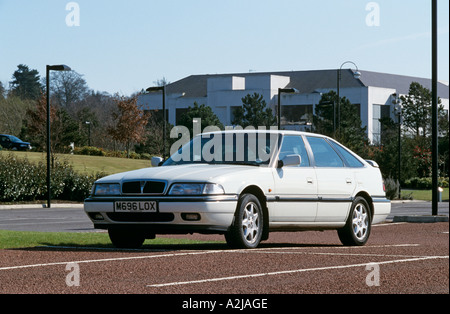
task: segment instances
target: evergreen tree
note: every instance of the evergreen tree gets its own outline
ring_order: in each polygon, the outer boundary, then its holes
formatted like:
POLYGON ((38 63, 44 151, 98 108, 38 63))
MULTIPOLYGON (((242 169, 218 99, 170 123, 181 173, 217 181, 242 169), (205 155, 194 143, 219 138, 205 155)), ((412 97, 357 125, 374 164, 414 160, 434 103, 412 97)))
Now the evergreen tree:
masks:
POLYGON ((13 74, 13 80, 10 82, 11 86, 11 93, 15 96, 25 99, 38 100, 41 92, 43 88, 40 83, 40 78, 38 70, 30 70, 28 66, 20 64, 17 69, 13 74))
POLYGON ((242 99, 243 106, 235 109, 234 112, 234 118, 232 122, 233 125, 238 125, 244 128, 248 126, 252 126, 256 128, 260 126, 264 126, 268 128, 272 126, 276 125, 277 120, 273 113, 271 108, 267 108, 267 104, 262 95, 257 94, 259 93, 255 93, 252 95, 249 94, 242 99))
POLYGON ((341 143, 358 154, 363 154, 368 144, 368 139, 366 133, 366 127, 361 127, 362 123, 358 108, 354 105, 346 98, 342 96, 338 106, 338 101, 337 92, 331 91, 323 95, 316 109, 316 114, 314 117, 315 132, 329 136, 334 138, 341 143), (334 125, 334 121, 336 121, 336 125, 334 125), (334 134, 334 129, 337 131, 334 134), (335 114, 333 111, 335 108, 335 114))
POLYGON ((216 126, 220 129, 224 129, 224 127, 217 116, 212 110, 211 107, 204 105, 205 104, 200 105, 195 101, 193 107, 189 107, 186 113, 182 115, 177 124, 187 127, 189 130, 192 137, 193 135, 193 120, 200 118, 201 120, 201 131, 203 131, 206 127, 211 126, 216 126))

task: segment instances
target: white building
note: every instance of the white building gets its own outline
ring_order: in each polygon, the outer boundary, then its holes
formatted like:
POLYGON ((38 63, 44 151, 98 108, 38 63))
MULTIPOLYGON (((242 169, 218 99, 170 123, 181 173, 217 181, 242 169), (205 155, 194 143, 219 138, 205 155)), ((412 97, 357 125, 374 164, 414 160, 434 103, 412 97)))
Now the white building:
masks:
MULTIPOLYGON (((265 100, 275 114, 277 110, 278 98, 278 89, 294 88, 298 91, 294 94, 281 94, 282 128, 308 129, 311 122, 311 117, 321 97, 321 93, 326 93, 332 90, 337 91, 338 70, 318 70, 314 71, 305 71, 208 75, 192 75, 166 86, 166 112, 169 123, 176 125, 179 117, 195 102, 211 107, 224 125, 232 125, 234 107, 242 107, 242 98, 249 94, 257 93, 263 96, 265 100)), ((355 78, 352 70, 343 68, 340 83, 340 96, 349 99, 351 103, 359 106, 363 126, 367 126, 369 140, 376 143, 379 139, 380 127, 379 117, 390 116, 395 120, 393 100, 396 96, 408 94, 410 83, 417 82, 431 90, 431 80, 427 79, 366 71, 360 71, 361 77, 355 78)), ((162 110, 162 98, 160 93, 150 93, 139 96, 138 104, 145 110, 162 110)), ((438 85, 438 94, 446 110, 449 111, 449 85, 441 82, 438 85)))

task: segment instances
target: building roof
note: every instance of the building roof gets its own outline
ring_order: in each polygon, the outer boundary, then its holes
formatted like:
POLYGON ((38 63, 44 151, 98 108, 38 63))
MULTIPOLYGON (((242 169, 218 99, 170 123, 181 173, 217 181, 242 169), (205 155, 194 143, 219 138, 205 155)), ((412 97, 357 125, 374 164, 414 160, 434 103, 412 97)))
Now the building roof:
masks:
MULTIPOLYGON (((254 76, 274 75, 290 77, 290 82, 286 88, 296 88, 302 93, 311 93, 319 89, 337 89, 337 69, 331 70, 321 70, 299 71, 281 72, 245 73, 207 75, 192 75, 170 84, 167 87, 167 93, 185 93, 184 97, 207 97, 207 78, 236 76, 246 78, 254 76)), ((340 88, 372 87, 389 88, 396 89, 399 94, 407 94, 411 83, 416 82, 431 90, 431 79, 367 71, 360 70, 362 76, 358 79, 353 78, 353 72, 349 69, 342 69, 340 88)), ((445 99, 449 99, 449 86, 438 81, 438 96, 445 99)))

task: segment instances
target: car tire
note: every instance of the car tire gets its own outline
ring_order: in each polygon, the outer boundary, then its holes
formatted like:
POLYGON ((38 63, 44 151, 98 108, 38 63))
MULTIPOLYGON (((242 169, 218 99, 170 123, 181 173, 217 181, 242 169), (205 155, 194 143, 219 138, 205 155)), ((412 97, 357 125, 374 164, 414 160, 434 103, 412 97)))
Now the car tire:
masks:
POLYGON ((346 224, 343 228, 338 230, 338 234, 339 238, 343 245, 348 246, 361 246, 365 245, 369 238, 371 230, 371 223, 372 221, 371 216, 370 207, 367 202, 363 197, 357 197, 353 202, 350 211, 346 224))
POLYGON ((263 233, 264 220, 262 207, 257 197, 251 194, 245 194, 240 197, 235 215, 233 224, 225 235, 226 240, 229 247, 237 249, 250 249, 258 247, 261 241, 263 233))
POLYGON ((109 236, 112 243, 116 248, 137 249, 141 247, 145 241, 145 237, 143 234, 134 232, 126 229, 113 228, 109 228, 108 231, 109 236))

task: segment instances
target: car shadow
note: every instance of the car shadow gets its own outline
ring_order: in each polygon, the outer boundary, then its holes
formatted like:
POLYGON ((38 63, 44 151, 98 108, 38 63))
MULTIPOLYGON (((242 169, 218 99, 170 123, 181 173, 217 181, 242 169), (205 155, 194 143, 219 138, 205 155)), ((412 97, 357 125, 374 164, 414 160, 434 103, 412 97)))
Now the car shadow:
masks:
MULTIPOLYGON (((25 248, 12 248, 8 250, 35 251, 55 251, 78 252, 161 252, 195 251, 215 251, 213 250, 233 251, 237 249, 230 248, 225 242, 198 243, 180 244, 144 244, 140 249, 117 248, 110 244, 99 243, 97 244, 82 245, 75 243, 59 243, 55 245, 55 243, 45 243, 45 242, 38 246, 25 248)), ((263 243, 259 245, 257 249, 296 248, 312 248, 335 247, 340 247, 343 245, 331 244, 320 244, 274 243, 263 243)), ((251 251, 252 249, 247 250, 251 251)))

